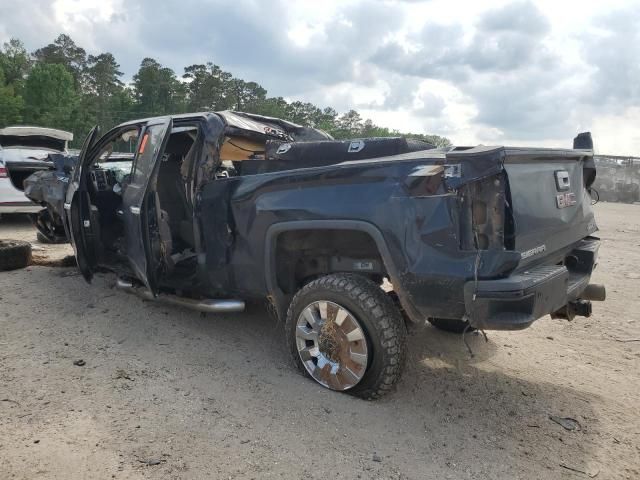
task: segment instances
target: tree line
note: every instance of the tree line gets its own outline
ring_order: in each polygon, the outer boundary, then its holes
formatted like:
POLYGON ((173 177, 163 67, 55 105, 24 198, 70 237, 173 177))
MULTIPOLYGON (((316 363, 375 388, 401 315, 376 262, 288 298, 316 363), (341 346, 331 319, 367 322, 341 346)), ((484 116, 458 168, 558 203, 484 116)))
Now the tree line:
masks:
POLYGON ((30 53, 19 39, 13 38, 0 49, 0 127, 18 124, 28 124, 69 130, 74 133, 74 146, 78 146, 90 128, 97 123, 105 130, 130 119, 168 114, 201 111, 237 110, 281 118, 303 125, 322 129, 337 138, 403 136, 421 139, 440 146, 451 145, 448 139, 435 135, 404 133, 375 125, 371 120, 364 120, 357 111, 351 110, 341 115, 331 107, 321 108, 311 103, 298 101, 289 102, 282 97, 269 97, 265 88, 255 82, 239 79, 211 62, 186 66, 180 79, 173 70, 150 58, 144 58, 129 85, 122 81, 123 74, 113 54, 107 52, 96 55, 90 55, 67 35, 61 34, 51 43, 30 53))

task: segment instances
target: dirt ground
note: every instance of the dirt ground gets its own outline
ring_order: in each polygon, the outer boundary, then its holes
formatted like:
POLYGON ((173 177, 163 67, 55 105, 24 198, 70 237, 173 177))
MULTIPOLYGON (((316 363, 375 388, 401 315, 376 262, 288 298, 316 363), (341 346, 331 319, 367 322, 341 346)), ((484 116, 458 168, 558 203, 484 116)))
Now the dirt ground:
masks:
MULTIPOLYGON (((475 479, 640 478, 640 205, 601 204, 596 207, 603 245, 593 281, 607 285, 608 301, 594 305, 595 315, 569 322, 544 318, 523 332, 488 332, 488 343, 479 335, 471 335, 472 358, 459 337, 423 325, 410 329, 410 361, 397 391, 378 401, 368 402, 325 390, 294 371, 285 348, 281 328, 258 306, 243 314, 207 315, 147 302, 114 289, 115 278, 101 274, 88 286, 74 268, 36 266, 0 274, 0 479, 205 478, 288 478, 475 479), (574 418, 568 430, 549 418, 553 416, 574 418)), ((23 238, 35 241, 35 233, 25 219, 5 217, 0 221, 0 238, 23 238)), ((38 246, 37 256, 59 258, 71 252, 70 246, 38 246)))

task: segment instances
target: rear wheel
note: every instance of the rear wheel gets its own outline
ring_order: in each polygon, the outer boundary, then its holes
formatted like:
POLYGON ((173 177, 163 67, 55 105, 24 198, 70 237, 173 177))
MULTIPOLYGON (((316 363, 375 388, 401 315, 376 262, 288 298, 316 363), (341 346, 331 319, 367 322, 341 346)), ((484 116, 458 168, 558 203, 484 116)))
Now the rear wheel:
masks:
POLYGON ((62 222, 60 218, 54 215, 47 209, 44 209, 36 214, 31 215, 31 218, 37 229, 37 239, 40 243, 55 244, 68 243, 62 222))
POLYGON ((45 244, 59 244, 68 243, 67 237, 62 236, 58 236, 54 235, 48 236, 38 231, 37 234, 37 238, 38 242, 45 244))
POLYGON ((365 399, 375 399, 390 391, 400 378, 406 355, 406 329, 400 312, 380 287, 367 278, 352 274, 332 274, 313 281, 302 288, 294 297, 289 308, 285 327, 289 346, 294 362, 301 371, 325 387, 337 391, 345 391, 365 399))
POLYGON ((468 322, 464 320, 453 319, 435 318, 429 318, 428 320, 432 325, 441 330, 453 333, 460 334, 466 330, 471 331, 476 330, 472 327, 470 327, 468 322))

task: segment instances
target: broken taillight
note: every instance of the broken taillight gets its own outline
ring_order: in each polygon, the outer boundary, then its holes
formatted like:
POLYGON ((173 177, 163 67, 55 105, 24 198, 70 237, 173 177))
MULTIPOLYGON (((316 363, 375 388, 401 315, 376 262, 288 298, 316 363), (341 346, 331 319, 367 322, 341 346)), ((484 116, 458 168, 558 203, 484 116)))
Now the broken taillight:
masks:
POLYGON ((510 233, 510 227, 508 221, 508 202, 506 196, 507 183, 504 173, 477 180, 466 185, 460 190, 461 216, 460 247, 464 250, 502 250, 509 247, 507 238, 510 233))

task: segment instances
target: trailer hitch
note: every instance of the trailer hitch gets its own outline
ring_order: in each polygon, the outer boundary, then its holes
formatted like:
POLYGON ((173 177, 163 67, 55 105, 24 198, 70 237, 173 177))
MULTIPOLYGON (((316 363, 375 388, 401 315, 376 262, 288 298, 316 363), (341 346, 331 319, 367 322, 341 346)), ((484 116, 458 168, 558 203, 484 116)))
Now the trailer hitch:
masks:
POLYGON ((592 313, 592 306, 591 301, 587 300, 580 299, 570 302, 560 309, 551 314, 551 319, 565 319, 571 321, 577 316, 590 317, 592 313))

